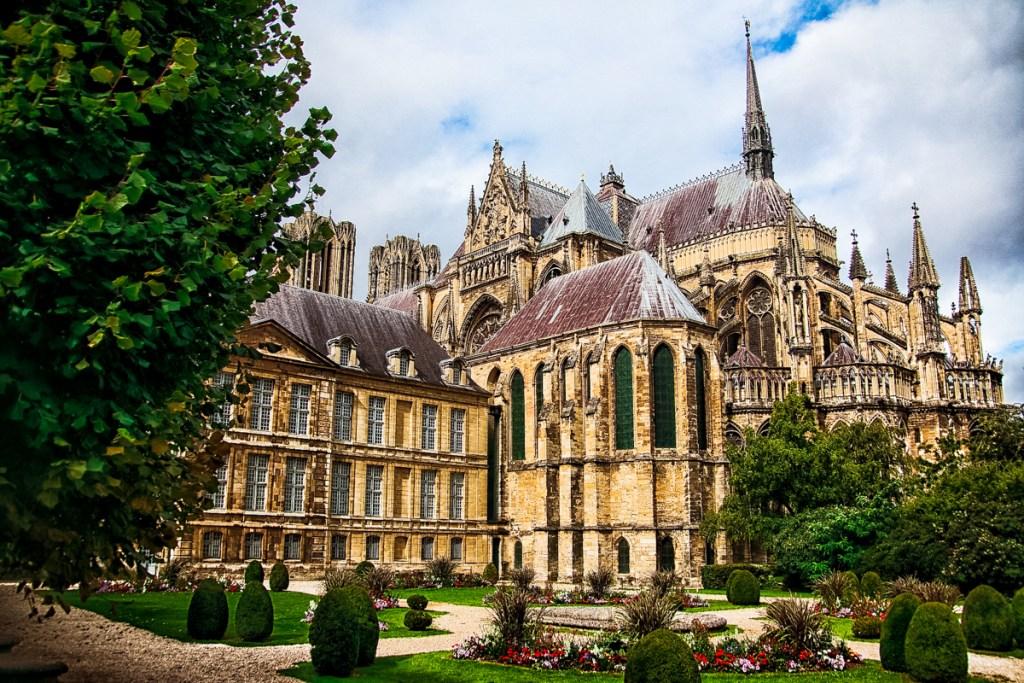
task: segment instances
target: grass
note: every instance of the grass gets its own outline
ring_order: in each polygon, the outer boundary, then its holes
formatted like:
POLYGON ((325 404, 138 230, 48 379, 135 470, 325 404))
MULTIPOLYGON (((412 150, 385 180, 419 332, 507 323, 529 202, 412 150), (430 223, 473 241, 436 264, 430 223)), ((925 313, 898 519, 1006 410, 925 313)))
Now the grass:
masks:
MULTIPOLYGON (((783 598, 793 597, 802 598, 815 598, 814 593, 806 591, 792 591, 780 589, 765 589, 761 588, 760 597, 783 598)), ((726 589, 696 589, 687 591, 696 595, 710 596, 714 595, 723 596, 726 594, 726 589)))
POLYGON ((253 643, 244 642, 235 633, 234 614, 241 593, 226 593, 229 609, 229 623, 224 638, 219 641, 197 641, 189 636, 187 630, 187 613, 192 592, 168 592, 133 594, 95 594, 83 603, 76 592, 65 593, 65 598, 70 605, 91 611, 111 620, 127 623, 159 635, 168 637, 184 642, 219 642, 234 646, 259 646, 299 644, 308 642, 308 625, 302 619, 313 595, 295 592, 270 593, 274 608, 274 628, 270 638, 263 642, 253 643))
POLYGON ((484 607, 483 598, 487 595, 493 593, 495 589, 489 585, 484 587, 450 588, 423 588, 393 589, 387 592, 403 601, 409 596, 415 594, 423 595, 428 601, 458 605, 484 607))
POLYGON ((687 608, 681 611, 688 613, 697 612, 722 611, 747 608, 752 606, 744 605, 736 605, 731 603, 726 600, 709 600, 710 605, 707 607, 697 607, 687 608))
POLYGON ((871 642, 878 643, 880 638, 866 638, 853 636, 852 627, 853 619, 848 618, 826 617, 827 622, 834 636, 841 639, 850 641, 871 642))
MULTIPOLYGON (((425 637, 450 633, 449 631, 431 628, 423 631, 412 631, 405 627, 404 622, 405 613, 409 612, 408 608, 393 608, 378 611, 378 619, 388 624, 389 629, 380 633, 381 639, 394 638, 425 637)), ((446 613, 437 611, 428 610, 428 614, 435 618, 446 613)))
MULTIPOLYGON (((453 660, 446 651, 408 656, 378 658, 374 665, 356 670, 352 676, 346 679, 317 675, 308 661, 279 673, 310 683, 340 683, 347 681, 381 682, 411 680, 424 683, 436 683, 451 681, 474 683, 541 681, 623 681, 622 673, 586 673, 571 671, 548 672, 483 662, 453 660)), ((863 666, 849 672, 803 674, 759 674, 754 678, 740 674, 702 674, 701 679, 707 683, 749 683, 752 679, 759 683, 902 683, 901 674, 882 671, 876 662, 868 662, 863 666)))

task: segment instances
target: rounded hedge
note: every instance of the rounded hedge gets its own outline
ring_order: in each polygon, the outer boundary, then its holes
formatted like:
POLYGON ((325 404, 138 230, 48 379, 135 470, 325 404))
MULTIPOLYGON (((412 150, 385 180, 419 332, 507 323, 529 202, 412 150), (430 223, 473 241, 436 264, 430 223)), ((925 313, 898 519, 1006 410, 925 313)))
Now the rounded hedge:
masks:
POLYGON ((730 603, 738 605, 756 605, 760 603, 760 585, 756 577, 748 570, 735 570, 730 575, 727 584, 727 598, 730 603))
POLYGON ((871 598, 877 598, 883 593, 883 583, 878 573, 872 571, 868 571, 861 577, 860 584, 860 589, 863 596, 871 598))
POLYGON ((857 599, 860 595, 861 591, 860 582, 856 573, 852 571, 846 571, 841 575, 845 578, 843 592, 841 597, 843 606, 851 606, 857 599))
POLYGON ((691 649, 687 643, 678 635, 666 629, 659 629, 645 636, 628 650, 624 683, 696 683, 700 681, 700 674, 691 649))
POLYGON ((404 625, 411 631, 424 631, 432 624, 432 616, 423 610, 417 609, 410 609, 405 614, 403 620, 404 625))
POLYGON ((957 617, 946 604, 937 602, 923 603, 915 612, 906 634, 905 649, 907 672, 919 683, 959 683, 968 681, 968 659, 967 644, 957 617))
POLYGON ((193 593, 189 605, 187 616, 187 630, 190 637, 200 640, 218 640, 222 638, 228 625, 228 605, 223 586, 216 580, 209 578, 201 581, 193 593))
POLYGON ((906 633, 912 618, 921 603, 920 599, 909 593, 904 593, 896 597, 892 602, 882 624, 880 636, 880 659, 883 668, 890 671, 903 672, 907 671, 904 648, 906 633))
POLYGON ((373 563, 367 560, 365 560, 358 563, 354 571, 359 577, 364 578, 375 568, 373 563))
POLYGON ((287 590, 290 582, 289 574, 286 566, 283 562, 279 561, 272 566, 269 578, 269 586, 271 591, 276 592, 281 592, 287 590))
POLYGON ((482 580, 490 585, 494 585, 499 579, 498 572, 496 566, 492 563, 488 563, 485 567, 481 575, 482 580))
POLYGON ((862 616, 854 619, 852 623, 852 633, 856 638, 878 639, 881 633, 882 621, 879 617, 873 616, 862 616))
POLYGON ((1015 620, 1015 639, 1019 647, 1024 647, 1024 587, 1017 590, 1013 597, 1012 604, 1015 620))
POLYGON ((351 674, 359 660, 362 630, 359 625, 362 614, 359 601, 352 593, 342 589, 336 589, 328 592, 318 604, 310 626, 308 639, 311 646, 311 658, 314 669, 321 675, 346 676, 351 674))
POLYGON ((407 604, 410 609, 417 610, 425 610, 429 600, 424 596, 420 594, 412 594, 407 599, 407 604))
POLYGON ((357 584, 351 584, 339 589, 344 597, 357 607, 358 611, 360 641, 357 659, 357 666, 367 666, 374 663, 380 634, 378 616, 373 600, 365 587, 357 584))
POLYGON ((962 617, 964 635, 969 648, 996 651, 1007 651, 1013 648, 1015 625, 1014 613, 1010 603, 1001 593, 988 585, 981 585, 970 591, 965 600, 962 617))
POLYGON ((264 570, 260 561, 258 560, 252 560, 247 566, 244 575, 244 579, 246 583, 253 582, 264 582, 264 570))
POLYGON ((242 640, 249 642, 258 642, 266 640, 273 632, 274 610, 272 601, 268 592, 261 582, 247 583, 241 594, 235 612, 235 628, 238 635, 242 640))

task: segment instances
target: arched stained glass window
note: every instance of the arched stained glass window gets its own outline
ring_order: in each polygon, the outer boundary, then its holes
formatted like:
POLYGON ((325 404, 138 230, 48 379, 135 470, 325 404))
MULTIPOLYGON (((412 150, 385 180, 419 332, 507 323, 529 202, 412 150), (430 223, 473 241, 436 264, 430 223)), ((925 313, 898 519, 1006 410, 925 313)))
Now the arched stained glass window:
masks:
POLYGON ((525 460, 525 410, 524 381, 521 373, 516 370, 511 381, 511 447, 512 451, 511 456, 514 460, 525 460))
POLYGON ((628 541, 623 537, 618 540, 617 545, 618 574, 628 574, 630 571, 630 547, 628 541))
POLYGON ((630 449, 634 447, 633 379, 632 356, 628 349, 623 347, 616 352, 614 359, 615 391, 615 448, 620 449, 630 449))
POLYGON ((534 380, 535 404, 535 419, 539 421, 544 402, 544 372, 543 365, 538 365, 536 371, 534 380))
POLYGON ((523 551, 522 542, 516 539, 514 546, 513 555, 514 553, 513 562, 514 569, 522 569, 523 565, 523 551))
POLYGON ((696 414, 697 426, 697 444, 699 449, 708 449, 707 408, 706 404, 705 365, 706 357, 703 349, 699 348, 694 352, 696 414))
POLYGON ((674 366, 673 354, 666 345, 660 345, 654 353, 652 380, 653 385, 655 448, 674 448, 676 444, 675 411, 674 366))

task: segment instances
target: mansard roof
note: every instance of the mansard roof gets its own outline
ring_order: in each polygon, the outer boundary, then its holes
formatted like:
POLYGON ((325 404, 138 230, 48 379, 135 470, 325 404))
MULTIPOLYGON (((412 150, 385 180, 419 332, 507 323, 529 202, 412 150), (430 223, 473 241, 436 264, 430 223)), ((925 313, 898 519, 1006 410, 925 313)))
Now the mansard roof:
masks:
POLYGON ((601 206, 582 179, 576 188, 556 215, 547 229, 540 243, 541 248, 550 245, 572 234, 585 234, 599 237, 611 241, 616 244, 622 244, 622 233, 601 206))
POLYGON ((271 319, 308 345, 326 355, 328 340, 341 336, 351 337, 358 348, 360 370, 371 375, 388 378, 386 350, 402 347, 407 348, 417 359, 416 367, 420 379, 429 384, 445 386, 439 363, 449 359, 448 355, 417 322, 412 316, 388 308, 283 284, 278 291, 265 301, 257 303, 249 322, 254 325, 271 319))
MULTIPOLYGON (((628 230, 628 240, 631 246, 654 252, 658 246, 658 223, 664 228, 666 245, 670 247, 707 238, 719 233, 738 231, 760 222, 782 223, 787 217, 787 192, 771 177, 753 179, 747 175, 743 165, 736 165, 644 199, 635 211, 628 230)), ((794 217, 797 222, 807 221, 807 217, 794 204, 794 217)))
POLYGON ((419 310, 419 300, 415 292, 416 287, 421 286, 418 284, 411 287, 391 293, 385 296, 375 299, 373 303, 374 305, 401 312, 414 317, 417 317, 419 310))
POLYGON ((511 348, 530 342, 556 337, 603 325, 643 320, 681 320, 704 324, 704 320, 679 288, 649 253, 638 251, 550 280, 518 313, 481 347, 480 352, 485 353, 511 348))

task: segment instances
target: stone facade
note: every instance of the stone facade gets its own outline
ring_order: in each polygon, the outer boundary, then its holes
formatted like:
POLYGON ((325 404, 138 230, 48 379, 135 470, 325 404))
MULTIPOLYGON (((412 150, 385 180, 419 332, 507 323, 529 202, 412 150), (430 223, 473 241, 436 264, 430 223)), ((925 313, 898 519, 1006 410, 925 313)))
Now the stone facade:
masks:
POLYGON ((422 244, 418 238, 413 239, 400 235, 386 241, 385 245, 377 245, 372 248, 370 254, 368 292, 367 300, 372 303, 387 296, 424 283, 432 279, 437 275, 440 265, 440 252, 436 245, 422 244))
POLYGON ((302 262, 292 269, 288 282, 292 285, 339 296, 351 298, 354 268, 356 240, 356 230, 353 223, 346 221, 335 222, 331 217, 320 216, 313 212, 306 212, 292 223, 285 226, 285 231, 294 239, 305 241, 312 239, 324 241, 324 246, 319 252, 308 252, 302 262), (316 234, 323 229, 327 236, 316 234))

